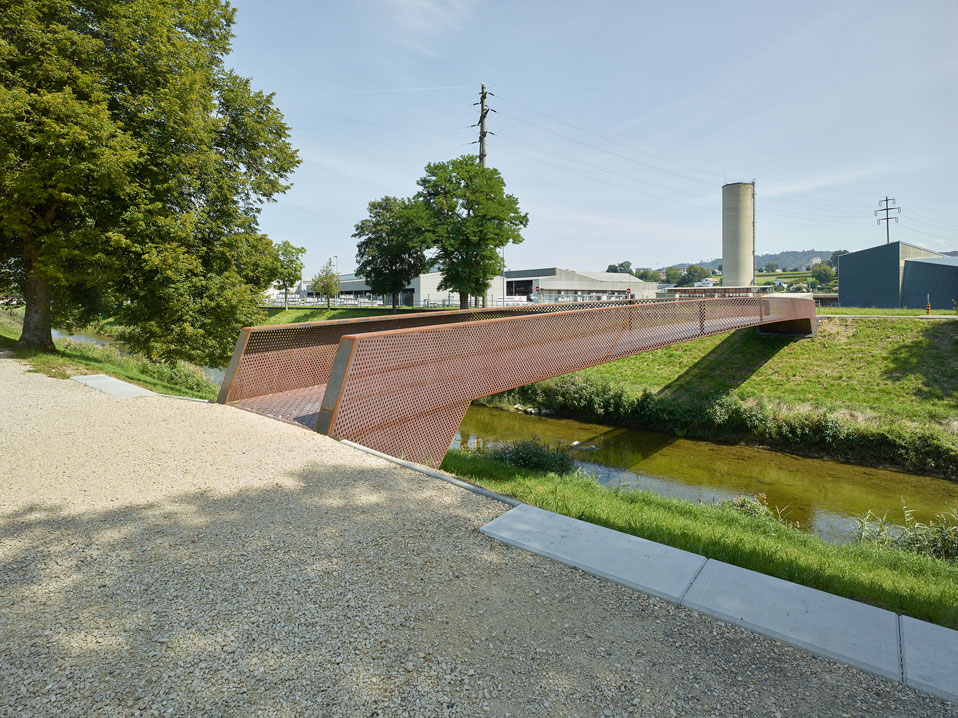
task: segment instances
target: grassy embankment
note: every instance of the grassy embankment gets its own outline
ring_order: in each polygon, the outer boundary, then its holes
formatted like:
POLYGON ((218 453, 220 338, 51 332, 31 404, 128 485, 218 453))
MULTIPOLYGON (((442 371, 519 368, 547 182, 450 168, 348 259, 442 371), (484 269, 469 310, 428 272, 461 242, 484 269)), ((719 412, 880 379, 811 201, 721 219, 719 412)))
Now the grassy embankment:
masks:
POLYGON ((142 357, 121 354, 116 347, 68 340, 56 341, 57 354, 17 349, 14 345, 20 333, 23 315, 23 309, 0 309, 0 349, 13 349, 14 356, 30 365, 33 371, 64 379, 75 375, 102 373, 130 382, 159 393, 206 399, 215 399, 219 388, 203 376, 199 368, 183 362, 167 364, 150 361, 142 357))
POLYGON ((958 564, 907 552, 854 544, 834 545, 771 518, 747 515, 726 506, 700 504, 659 496, 649 491, 615 490, 600 486, 595 480, 579 475, 559 475, 520 469, 479 456, 450 451, 442 465, 444 470, 535 506, 846 597, 958 629, 958 564))
MULTIPOLYGON (((820 308, 820 314, 825 315, 861 315, 902 316, 926 316, 926 309, 902 309, 880 308, 850 307, 836 307, 824 306, 820 308)), ((954 310, 938 309, 932 309, 930 315, 937 316, 955 316, 954 310)))
POLYGON ((648 428, 691 437, 771 446, 809 455, 826 456, 850 462, 889 466, 958 480, 958 320, 927 322, 915 319, 833 319, 820 320, 818 335, 811 339, 761 338, 752 330, 741 330, 671 346, 528 386, 483 401, 492 405, 524 404, 550 409, 558 415, 605 423, 648 428))

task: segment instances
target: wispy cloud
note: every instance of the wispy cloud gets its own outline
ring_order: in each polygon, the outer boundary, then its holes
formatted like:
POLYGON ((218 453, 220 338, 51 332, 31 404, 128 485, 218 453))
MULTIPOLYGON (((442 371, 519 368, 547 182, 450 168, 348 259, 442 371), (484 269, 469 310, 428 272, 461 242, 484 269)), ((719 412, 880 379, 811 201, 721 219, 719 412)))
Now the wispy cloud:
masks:
POLYGON ((433 41, 437 36, 458 31, 468 20, 476 3, 475 0, 380 0, 384 10, 390 23, 395 30, 395 37, 399 43, 420 54, 434 57, 433 41))

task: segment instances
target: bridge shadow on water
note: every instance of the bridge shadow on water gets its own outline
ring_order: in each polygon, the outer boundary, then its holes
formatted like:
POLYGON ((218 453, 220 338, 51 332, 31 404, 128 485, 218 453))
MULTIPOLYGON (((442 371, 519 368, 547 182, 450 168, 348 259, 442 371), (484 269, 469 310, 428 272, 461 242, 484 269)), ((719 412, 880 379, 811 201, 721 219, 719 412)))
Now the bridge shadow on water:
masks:
POLYGON ((703 357, 658 392, 657 397, 680 400, 695 405, 704 407, 724 395, 738 388, 787 346, 800 339, 788 337, 775 337, 759 336, 754 329, 742 329, 731 333, 703 357))

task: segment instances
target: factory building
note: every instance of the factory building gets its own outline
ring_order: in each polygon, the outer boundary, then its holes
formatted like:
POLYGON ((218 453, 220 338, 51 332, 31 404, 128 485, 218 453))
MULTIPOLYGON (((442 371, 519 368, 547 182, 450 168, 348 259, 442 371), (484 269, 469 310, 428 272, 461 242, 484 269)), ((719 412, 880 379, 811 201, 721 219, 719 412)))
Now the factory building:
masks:
POLYGON ((958 258, 944 256, 936 252, 902 242, 892 242, 844 255, 839 258, 839 305, 844 306, 888 308, 924 308, 929 301, 933 309, 952 309, 954 300, 958 300, 958 258))
POLYGON ((551 267, 534 269, 505 271, 506 296, 526 298, 531 301, 550 303, 569 301, 582 301, 614 299, 628 297, 644 299, 655 297, 657 283, 642 281, 630 274, 603 272, 586 272, 551 267))
MULTIPOLYGON (((438 289, 443 275, 439 272, 429 272, 415 277, 402 292, 399 298, 401 306, 440 306, 459 307, 459 293, 438 289)), ((387 304, 391 303, 391 297, 374 297, 364 279, 354 274, 340 275, 340 296, 344 298, 381 300, 387 304)), ((493 279, 486 294, 486 306, 495 306, 502 303, 502 299, 505 295, 505 278, 500 275, 493 279)), ((477 303, 482 305, 482 299, 478 298, 477 303)))

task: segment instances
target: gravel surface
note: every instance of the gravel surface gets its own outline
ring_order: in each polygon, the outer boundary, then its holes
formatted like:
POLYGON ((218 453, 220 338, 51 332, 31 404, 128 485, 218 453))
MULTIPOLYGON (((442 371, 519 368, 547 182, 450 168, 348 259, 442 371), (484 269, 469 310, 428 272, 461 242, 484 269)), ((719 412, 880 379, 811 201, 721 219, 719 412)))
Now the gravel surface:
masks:
POLYGON ((78 384, 29 373, 11 358, 0 360, 0 715, 79 715, 620 716, 752 715, 757 716, 958 716, 958 708, 915 691, 500 544, 476 530, 508 507, 336 443, 324 436, 233 408, 157 397, 118 400, 78 384))

